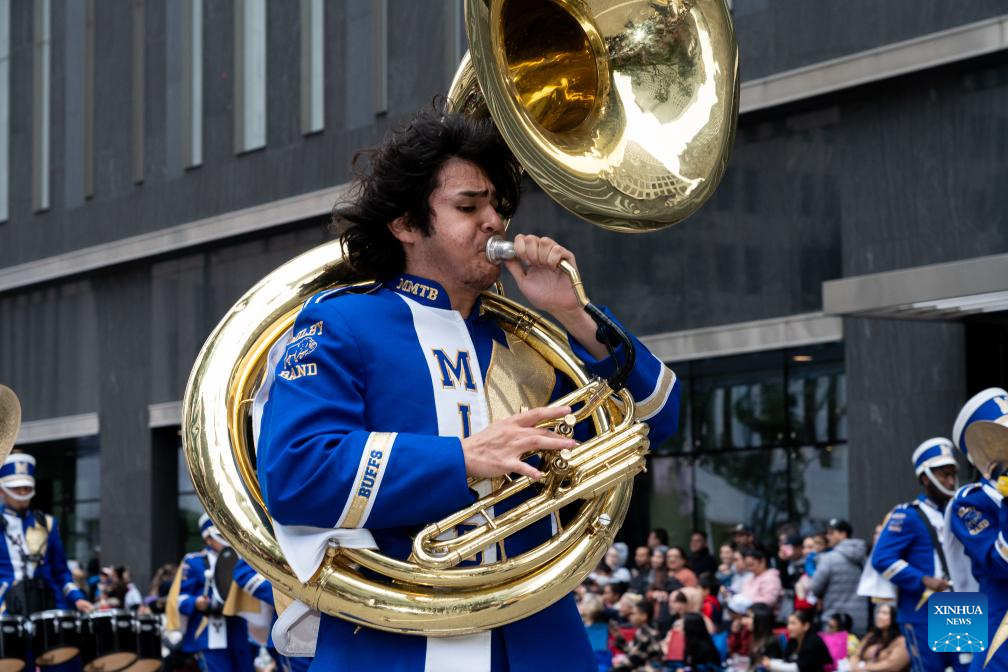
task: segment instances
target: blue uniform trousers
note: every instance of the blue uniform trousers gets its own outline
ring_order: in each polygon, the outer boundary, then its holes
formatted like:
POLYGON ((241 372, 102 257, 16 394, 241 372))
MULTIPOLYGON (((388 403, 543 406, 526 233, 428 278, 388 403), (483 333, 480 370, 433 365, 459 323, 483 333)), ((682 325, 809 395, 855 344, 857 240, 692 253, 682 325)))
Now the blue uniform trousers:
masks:
POLYGON ((961 661, 960 654, 948 652, 934 652, 929 645, 927 629, 927 620, 916 619, 912 622, 900 622, 900 629, 905 638, 911 661, 911 672, 944 672, 948 667, 952 667, 955 672, 966 672, 970 665, 969 653, 961 661))

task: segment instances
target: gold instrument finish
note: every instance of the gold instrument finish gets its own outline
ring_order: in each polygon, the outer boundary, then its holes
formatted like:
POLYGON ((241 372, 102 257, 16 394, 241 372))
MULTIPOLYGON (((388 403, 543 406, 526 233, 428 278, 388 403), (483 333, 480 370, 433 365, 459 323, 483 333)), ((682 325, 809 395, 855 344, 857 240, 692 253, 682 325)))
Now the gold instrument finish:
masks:
POLYGON ((572 212, 604 228, 627 232, 651 231, 673 225, 696 211, 713 193, 723 175, 734 140, 739 100, 738 53, 731 16, 723 0, 466 0, 466 18, 473 63, 460 69, 449 97, 460 111, 478 110, 473 84, 477 78, 489 111, 519 162, 544 191, 572 212))
POLYGON ((0 385, 0 464, 6 459, 14 445, 21 425, 21 406, 17 396, 8 386, 0 385))

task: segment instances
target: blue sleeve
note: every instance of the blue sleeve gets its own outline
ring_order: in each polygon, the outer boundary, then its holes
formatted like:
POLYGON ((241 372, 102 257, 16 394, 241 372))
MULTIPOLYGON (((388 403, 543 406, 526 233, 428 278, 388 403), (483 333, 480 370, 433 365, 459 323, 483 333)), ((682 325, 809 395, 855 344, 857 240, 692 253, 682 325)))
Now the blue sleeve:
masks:
POLYGON ((471 504, 474 499, 468 487, 460 439, 409 433, 387 433, 388 428, 367 426, 365 407, 368 379, 352 327, 333 306, 340 301, 339 297, 323 303, 309 302, 296 320, 294 334, 304 334, 291 341, 278 364, 262 422, 259 474, 264 496, 274 520, 283 525, 304 525, 325 528, 390 528, 422 524, 436 520, 471 504))
POLYGON ((53 590, 62 595, 72 604, 81 599, 85 599, 85 595, 76 585, 73 581, 72 574, 68 566, 64 549, 59 533, 58 524, 55 518, 52 518, 52 522, 48 537, 47 548, 47 558, 53 582, 53 590))
MULTIPOLYGON (((636 403, 637 419, 647 423, 650 429, 649 438, 652 444, 658 444, 674 435, 678 429, 680 398, 680 384, 674 372, 662 363, 604 307, 602 311, 629 334, 635 348, 635 365, 627 380, 626 387, 636 403)), ((615 349, 615 357, 609 356, 603 359, 596 359, 579 343, 568 336, 570 347, 591 372, 605 379, 613 374, 624 356, 622 344, 615 349)))
POLYGON ((257 599, 274 607, 274 598, 271 583, 247 563, 244 559, 240 559, 236 564, 233 570, 233 580, 244 590, 257 599))
POLYGON ((1008 502, 1008 497, 1001 501, 999 508, 999 529, 997 537, 995 541, 995 552, 994 562, 998 569, 998 574, 1002 577, 1008 579, 1008 502))
POLYGON ((963 545, 965 552, 972 562, 974 576, 984 576, 1002 581, 1008 579, 1008 549, 1002 542, 1008 535, 1001 526, 1005 524, 1004 503, 999 507, 981 491, 975 491, 974 495, 952 500, 951 530, 963 545))
POLYGON ((190 617, 194 612, 196 598, 204 594, 205 580, 202 563, 196 563, 194 558, 188 557, 183 560, 183 565, 179 571, 183 571, 178 604, 179 612, 190 617))
POLYGON ((871 556, 872 567, 883 577, 904 590, 918 592, 923 588, 924 573, 907 563, 904 557, 915 538, 913 527, 921 521, 909 517, 918 515, 904 506, 889 515, 871 556))

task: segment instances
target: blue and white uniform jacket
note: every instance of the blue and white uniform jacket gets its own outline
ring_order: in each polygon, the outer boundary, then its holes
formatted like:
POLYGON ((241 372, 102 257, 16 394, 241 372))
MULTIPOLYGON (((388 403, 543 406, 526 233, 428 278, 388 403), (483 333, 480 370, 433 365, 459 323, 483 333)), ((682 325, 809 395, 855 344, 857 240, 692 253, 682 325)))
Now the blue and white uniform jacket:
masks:
POLYGON ((898 587, 898 609, 900 622, 927 622, 926 599, 923 603, 921 599, 925 592, 923 577, 943 577, 941 563, 925 523, 913 508, 918 507, 928 518, 935 531, 937 538, 941 539, 944 526, 944 510, 924 495, 920 495, 915 502, 900 504, 889 515, 871 556, 871 563, 875 570, 898 587))
POLYGON ((979 585, 979 591, 987 596, 990 646, 986 656, 976 654, 970 669, 988 672, 1008 672, 1008 542, 1008 509, 996 487, 984 478, 979 482, 964 486, 956 494, 951 503, 949 512, 950 530, 962 545, 971 562, 972 572, 979 585))
POLYGON ((85 598, 72 579, 56 520, 51 516, 43 514, 46 520, 37 520, 35 511, 29 510, 21 514, 6 505, 3 510, 5 543, 0 545, 0 593, 4 593, 16 582, 26 578, 41 577, 54 593, 57 609, 75 609, 75 601, 85 598), (26 533, 31 527, 49 527, 45 551, 37 567, 29 560, 26 533))
POLYGON ((221 606, 224 601, 210 581, 205 577, 208 571, 212 574, 217 555, 212 549, 206 548, 199 552, 186 554, 181 569, 182 574, 178 602, 178 612, 187 617, 186 628, 181 646, 182 652, 193 653, 202 651, 224 649, 230 646, 247 645, 248 637, 247 627, 244 619, 238 616, 208 616, 196 609, 196 600, 201 596, 207 596, 214 605, 221 606))
MULTIPOLYGON (((282 546, 294 530, 368 529, 382 553, 398 558, 408 557, 414 533, 421 527, 471 504, 476 496, 468 485, 460 439, 518 411, 521 405, 539 406, 569 390, 552 369, 530 371, 509 385, 495 383, 494 373, 529 347, 503 332, 491 318, 482 317, 479 302, 466 320, 450 307, 448 294, 434 281, 403 275, 364 291, 333 290, 316 295, 304 305, 282 348, 274 348, 274 380, 265 382, 256 404, 262 408, 257 441, 259 480, 282 546), (504 388, 532 389, 524 403, 508 398, 504 388)), ((512 669, 595 669, 594 659, 571 595, 522 621, 457 641, 392 634, 322 615, 313 667, 329 670, 357 670, 377 665, 386 670, 460 669, 488 670, 506 659, 512 669), (549 642, 547 647, 532 647, 531 642, 549 642)), ((679 411, 679 386, 673 373, 636 341, 637 359, 626 386, 637 402, 637 417, 651 425, 650 440, 658 444, 676 431, 679 411)), ((540 544, 550 536, 553 522, 545 518, 506 540, 505 551, 510 558, 540 544)), ((323 558, 324 544, 305 554, 284 546, 289 562, 303 580, 311 576, 323 558), (307 566, 293 566, 307 556, 312 556, 307 566)), ((605 377, 615 369, 612 359, 598 361, 572 341, 573 350, 593 373, 605 377)), ((498 514, 519 502, 511 500, 498 508, 498 514)), ((494 561, 492 547, 481 560, 494 561)))

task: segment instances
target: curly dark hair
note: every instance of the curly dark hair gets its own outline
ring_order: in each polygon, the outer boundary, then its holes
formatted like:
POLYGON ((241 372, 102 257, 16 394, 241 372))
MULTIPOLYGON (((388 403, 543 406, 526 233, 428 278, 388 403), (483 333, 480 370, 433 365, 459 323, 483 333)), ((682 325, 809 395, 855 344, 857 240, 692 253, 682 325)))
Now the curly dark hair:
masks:
POLYGON ((519 204, 521 171, 519 165, 489 118, 480 118, 432 110, 420 112, 405 126, 389 134, 379 147, 357 153, 353 161, 357 176, 350 200, 336 204, 333 220, 347 253, 347 259, 357 274, 384 280, 402 272, 405 266, 405 255, 401 243, 389 232, 388 223, 404 215, 408 224, 429 236, 431 231, 429 197, 437 187, 442 165, 451 157, 465 159, 481 167, 496 189, 499 211, 504 218, 511 217, 519 204), (362 165, 361 158, 367 158, 366 165, 362 165))

